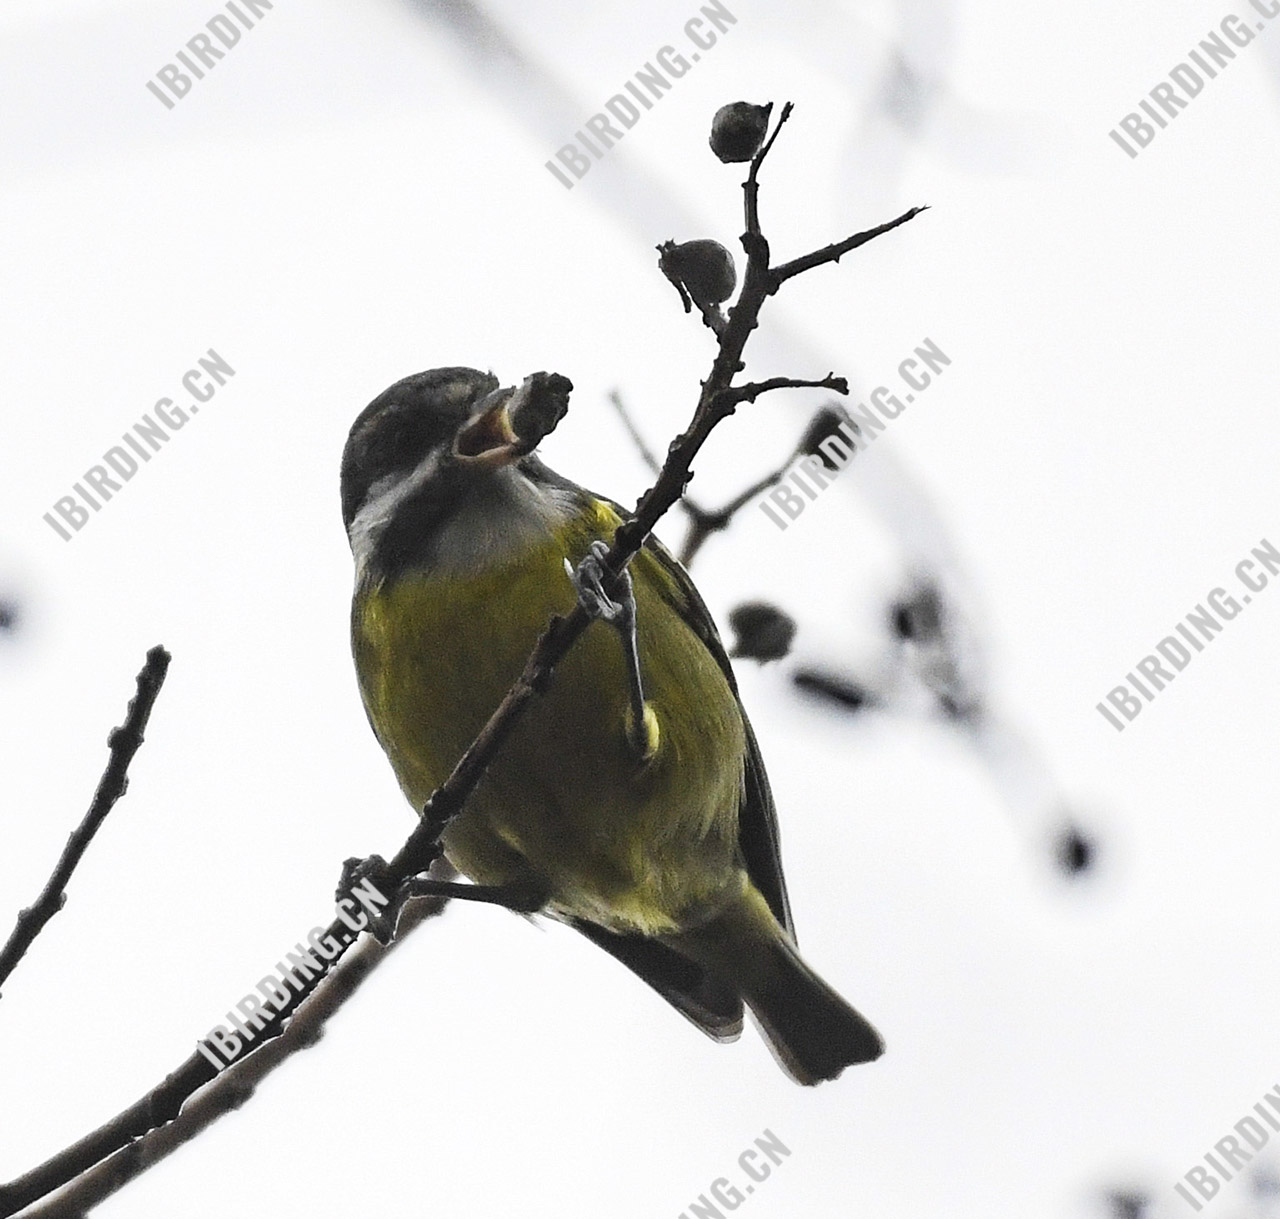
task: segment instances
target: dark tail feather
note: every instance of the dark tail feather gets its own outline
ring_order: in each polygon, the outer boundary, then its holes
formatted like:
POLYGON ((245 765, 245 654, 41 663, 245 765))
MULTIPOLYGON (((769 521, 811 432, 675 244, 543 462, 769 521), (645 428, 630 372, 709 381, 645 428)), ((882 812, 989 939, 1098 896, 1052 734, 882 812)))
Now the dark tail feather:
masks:
POLYGON ((736 989, 691 960, 657 940, 634 935, 617 934, 582 920, 572 919, 571 925, 624 964, 652 987, 694 1024, 714 1040, 724 1042, 735 1040, 741 1033, 743 1025, 743 1004, 736 989))
POLYGON ((750 1007, 779 1063, 797 1082, 809 1085, 836 1078, 846 1066, 873 1061, 883 1054, 884 1043, 874 1028, 801 959, 790 936, 781 926, 761 893, 750 884, 711 921, 663 940, 733 986, 750 1007))
POLYGON ((884 1042, 872 1025, 803 962, 791 944, 781 940, 767 950, 771 960, 762 972, 765 980, 745 994, 748 1003, 776 1059, 797 1082, 808 1086, 836 1078, 847 1066, 878 1060, 884 1050, 884 1042))

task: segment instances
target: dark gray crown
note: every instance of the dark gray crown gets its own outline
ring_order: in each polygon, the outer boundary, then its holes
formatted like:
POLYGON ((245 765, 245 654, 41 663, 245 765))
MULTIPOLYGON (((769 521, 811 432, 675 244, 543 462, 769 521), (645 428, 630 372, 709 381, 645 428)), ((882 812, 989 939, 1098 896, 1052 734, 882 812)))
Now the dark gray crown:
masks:
POLYGON ((362 411, 353 424, 343 452, 341 471, 341 499, 344 525, 348 527, 367 498, 370 488, 384 477, 414 469, 431 450, 450 440, 481 399, 499 387, 496 376, 466 367, 446 367, 425 371, 402 379, 385 390, 362 411))

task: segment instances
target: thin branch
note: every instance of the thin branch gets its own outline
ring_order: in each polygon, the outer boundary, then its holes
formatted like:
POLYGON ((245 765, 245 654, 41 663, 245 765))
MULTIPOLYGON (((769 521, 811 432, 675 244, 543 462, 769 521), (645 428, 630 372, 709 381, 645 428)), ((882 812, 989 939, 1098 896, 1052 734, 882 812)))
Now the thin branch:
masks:
MULTIPOLYGON (((184 1105, 177 1119, 126 1145, 23 1214, 23 1219, 82 1219, 87 1212, 249 1099, 264 1079, 298 1053, 318 1043, 330 1018, 359 990, 373 972, 422 923, 442 913, 448 904, 444 898, 414 898, 405 908, 394 943, 385 946, 366 936, 327 978, 278 1039, 261 1050, 234 1063, 184 1105)), ((454 875, 448 868, 440 876, 454 875)))
POLYGON ((728 528, 737 513, 757 496, 778 484, 797 455, 797 451, 793 451, 780 466, 751 485, 719 510, 713 511, 698 510, 695 514, 687 499, 682 503, 691 514, 690 526, 679 554, 679 562, 688 568, 704 544, 711 536, 728 528))
MULTIPOLYGON (((769 248, 758 222, 758 170, 793 107, 787 103, 770 138, 755 156, 744 189, 746 271, 739 296, 718 339, 718 351, 688 428, 673 441, 655 483, 640 499, 631 518, 620 525, 602 561, 606 582, 617 577, 641 548, 657 521, 682 498, 692 474, 692 463, 712 430, 735 410, 733 377, 744 367, 742 356, 763 305, 780 285, 769 265, 769 248)), ((521 674, 444 783, 427 800, 416 827, 389 864, 378 857, 346 863, 340 895, 362 874, 400 901, 408 883, 442 858, 441 834, 463 806, 534 696, 546 690, 557 665, 592 619, 580 602, 567 616, 554 615, 535 646, 521 674)), ((4 1219, 75 1178, 149 1131, 176 1119, 186 1101, 217 1072, 198 1050, 164 1081, 107 1124, 8 1186, 0 1186, 0 1219, 4 1219)), ((314 978, 308 979, 246 1049, 245 1058, 279 1036, 296 1009, 308 998, 353 942, 343 922, 336 918, 326 933, 339 947, 314 978)))
POLYGON ((895 219, 783 264, 774 268, 772 272, 775 289, 791 278, 821 265, 838 261, 845 254, 909 221, 928 208, 928 204, 911 208, 907 212, 895 219))
POLYGON ((624 402, 619 391, 614 390, 610 392, 609 398, 640 455, 652 474, 656 477, 661 471, 661 466, 652 450, 651 450, 624 402))
MULTIPOLYGON (((612 390, 609 396, 629 436, 633 442, 641 458, 655 477, 661 473, 661 466, 618 390, 612 390)), ((691 517, 691 527, 702 521, 718 517, 720 513, 708 511, 696 500, 686 492, 679 502, 679 506, 691 517)))
MULTIPOLYGON (((678 504, 689 516, 689 526, 679 552, 679 562, 688 568, 707 540, 716 533, 726 530, 738 513, 759 495, 775 486, 781 481, 790 465, 803 452, 805 439, 804 435, 778 467, 749 486, 720 509, 708 510, 686 492, 678 504)), ((641 457, 656 475, 661 468, 619 392, 614 389, 609 396, 641 457)), ((795 382, 783 379, 788 385, 830 387, 847 394, 847 382, 842 378, 830 378, 822 382, 795 382)), ((765 383, 765 388, 781 388, 781 386, 765 383)))
POLYGON ((723 525, 717 525, 718 530, 727 527, 737 513, 760 494, 776 485, 783 477, 797 454, 793 451, 782 465, 747 488, 716 513, 707 515, 714 517, 717 522, 723 519, 723 525))
MULTIPOLYGON (((235 1074, 247 1062, 256 1060, 267 1046, 293 1029, 295 1012, 337 971, 345 953, 357 940, 343 922, 335 918, 320 938, 339 944, 339 949, 328 961, 316 954, 319 972, 305 980, 276 1018, 259 1030, 234 1064, 218 1072, 198 1049, 158 1085, 94 1131, 20 1177, 0 1187, 0 1219, 5 1219, 74 1180, 153 1132, 167 1133, 167 1128, 180 1119, 192 1097, 213 1080, 211 1104, 200 1106, 207 1115, 187 1137, 244 1101, 242 1086, 244 1077, 235 1074)), ((340 967, 348 982, 336 986, 353 989, 371 966, 358 964, 362 954, 356 953, 340 967)), ((144 1169, 151 1160, 130 1172, 127 1161, 115 1171, 124 1171, 126 1180, 144 1169)), ((265 1074, 292 1050, 279 1053, 255 1078, 265 1074)), ((422 916, 435 911, 430 902, 438 899, 423 899, 422 916)), ((400 917, 402 930, 410 921, 410 905, 400 917)), ((311 1042, 292 1039, 293 1051, 311 1042)), ((455 873, 433 869, 442 879, 455 873)), ((307 1021, 312 1029, 326 1017, 307 1021)))
MULTIPOLYGON (((679 561, 687 568, 704 542, 713 534, 726 529, 734 514, 757 494, 772 487, 780 480, 786 468, 786 464, 761 480, 725 507, 715 511, 708 510, 686 492, 678 503, 689 517, 689 527, 679 554, 679 561)), ((614 389, 609 397, 642 459, 656 477, 660 472, 661 467, 618 391, 614 389)))
POLYGON ((782 377, 774 377, 761 382, 749 383, 735 387, 727 391, 728 400, 735 404, 743 402, 754 402, 761 394, 783 388, 813 388, 828 389, 846 396, 849 392, 847 380, 832 373, 819 380, 807 380, 782 377))
MULTIPOLYGON (((792 450, 778 467, 749 486, 717 511, 696 510, 686 495, 682 505, 689 511, 691 518, 690 525, 680 552, 680 562, 688 568, 709 537, 728 528, 737 514, 758 496, 781 482, 791 464, 807 450, 807 443, 814 425, 824 412, 819 411, 792 450)), ((840 392, 848 392, 842 378, 840 392)))
MULTIPOLYGON (((786 102, 783 107, 773 131, 752 161, 744 187, 744 205, 746 234, 753 238, 762 238, 758 212, 758 174, 760 167, 794 108, 793 102, 786 102)), ((747 240, 744 236, 744 249, 747 245, 747 240)), ((768 253, 766 245, 764 252, 766 258, 768 253)), ((749 247, 746 251, 751 254, 749 247)))
POLYGON ((4 984, 32 943, 51 919, 66 903, 66 886, 94 836, 128 786, 128 768, 144 738, 143 734, 156 699, 163 684, 171 658, 163 647, 156 646, 147 653, 143 668, 137 675, 135 696, 129 701, 124 724, 108 733, 109 759, 85 817, 71 834, 51 876, 33 905, 20 911, 13 930, 0 953, 0 987, 4 984))

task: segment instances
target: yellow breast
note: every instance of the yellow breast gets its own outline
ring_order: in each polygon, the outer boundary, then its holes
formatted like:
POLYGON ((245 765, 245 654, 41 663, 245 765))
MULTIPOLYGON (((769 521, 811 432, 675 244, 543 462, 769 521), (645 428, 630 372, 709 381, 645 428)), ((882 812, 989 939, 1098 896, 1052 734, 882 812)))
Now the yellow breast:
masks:
MULTIPOLYGON (((624 734, 629 694, 621 642, 607 622, 593 622, 560 664, 547 692, 529 708, 444 842, 458 868, 481 884, 533 879, 547 884, 556 908, 624 931, 670 932, 736 882, 735 847, 745 742, 741 713, 725 676, 698 636, 682 620, 675 583, 654 556, 642 551, 632 563, 644 690, 660 722, 660 752, 641 768, 624 734)), ((607 505, 596 503, 540 544, 471 574, 410 573, 358 594, 353 609, 353 645, 365 706, 409 801, 420 809, 509 690, 551 615, 571 611, 576 596, 564 569, 565 557, 576 566, 595 537, 610 538, 620 519, 607 505)))

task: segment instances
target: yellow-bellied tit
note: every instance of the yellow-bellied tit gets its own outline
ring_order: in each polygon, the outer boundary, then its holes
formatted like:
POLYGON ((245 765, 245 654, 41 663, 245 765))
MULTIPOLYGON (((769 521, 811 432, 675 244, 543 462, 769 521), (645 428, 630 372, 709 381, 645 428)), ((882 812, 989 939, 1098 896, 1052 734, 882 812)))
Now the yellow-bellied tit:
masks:
POLYGON ((684 568, 651 536, 630 563, 631 598, 622 579, 605 592, 598 557, 626 515, 617 505, 554 473, 531 451, 564 413, 571 384, 556 374, 536 373, 519 387, 501 387, 492 374, 455 366, 409 376, 384 391, 355 420, 342 458, 341 506, 356 565, 351 641, 368 718, 411 805, 421 811, 511 687, 552 615, 570 613, 578 599, 609 621, 593 620, 558 665, 546 691, 529 705, 442 840, 447 859, 487 897, 509 893, 518 909, 536 909, 569 924, 624 963, 713 1039, 730 1041, 741 1031, 745 1001, 785 1070, 810 1085, 883 1053, 881 1037, 798 956, 781 864, 774 806, 761 758, 715 625, 684 568))

